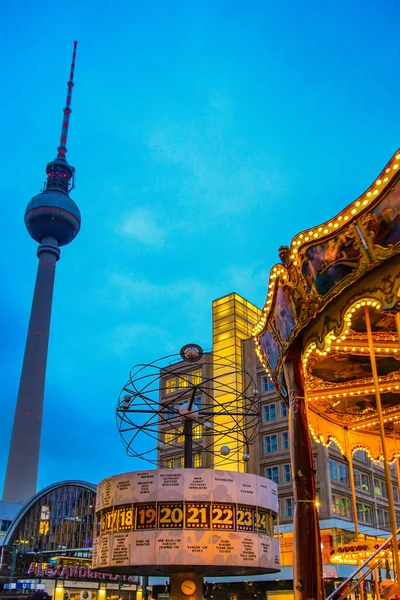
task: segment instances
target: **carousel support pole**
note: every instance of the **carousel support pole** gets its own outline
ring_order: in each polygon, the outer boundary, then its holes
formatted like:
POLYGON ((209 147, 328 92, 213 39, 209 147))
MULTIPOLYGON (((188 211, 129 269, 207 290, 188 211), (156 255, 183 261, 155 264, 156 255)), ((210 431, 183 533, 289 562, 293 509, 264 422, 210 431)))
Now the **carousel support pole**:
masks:
MULTIPOLYGON (((344 429, 345 433, 346 453, 348 461, 349 469, 349 475, 351 491, 353 518, 355 529, 355 537, 356 543, 359 539, 359 529, 357 509, 356 496, 354 481, 354 474, 353 469, 352 454, 349 445, 348 433, 348 429, 346 426, 344 429)), ((361 570, 359 574, 360 582, 360 599, 364 600, 364 587, 362 579, 363 575, 361 570)), ((360 566, 360 561, 358 561, 358 566, 360 566)))
POLYGON ((375 396, 379 422, 384 468, 388 497, 389 512, 392 538, 393 542, 393 559, 395 575, 395 579, 399 582, 400 574, 400 567, 398 551, 397 532, 395 509, 394 505, 393 490, 391 483, 391 477, 389 465, 387 457, 386 441, 382 411, 381 399, 380 395, 378 374, 374 348, 369 309, 366 305, 365 307, 365 320, 369 347, 370 359, 374 384, 375 390, 375 396))
POLYGON ((395 452, 396 466, 397 483, 398 487, 398 493, 400 493, 400 470, 399 457, 397 451, 397 440, 395 431, 393 431, 394 439, 395 452))
POLYGON ((316 502, 316 492, 312 450, 306 409, 305 390, 301 351, 299 347, 293 347, 291 355, 285 360, 284 371, 286 383, 288 389, 290 414, 289 425, 290 448, 295 505, 294 520, 294 557, 293 564, 294 600, 322 600, 325 596, 322 565, 321 544, 319 524, 316 502))
POLYGON ((400 312, 396 312, 395 316, 395 320, 396 324, 397 332, 399 340, 400 342, 400 312))
POLYGON ((353 518, 355 529, 355 540, 358 541, 359 537, 359 530, 357 509, 356 496, 354 481, 354 476, 352 458, 352 454, 349 448, 348 432, 348 428, 346 426, 344 429, 345 433, 346 447, 346 452, 348 461, 349 469, 349 474, 351 493, 352 504, 353 518))
POLYGON ((380 586, 379 577, 379 573, 378 568, 375 568, 373 572, 374 573, 375 591, 375 600, 380 600, 380 589, 379 591, 380 586))

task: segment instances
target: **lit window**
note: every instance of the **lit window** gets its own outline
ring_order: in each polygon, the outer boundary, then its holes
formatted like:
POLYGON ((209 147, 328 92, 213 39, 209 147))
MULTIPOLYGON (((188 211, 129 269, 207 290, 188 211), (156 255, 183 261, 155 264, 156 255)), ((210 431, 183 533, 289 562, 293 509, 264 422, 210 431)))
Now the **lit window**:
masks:
POLYGON ((281 418, 287 418, 288 414, 288 411, 287 406, 285 402, 280 402, 280 412, 281 418))
POLYGON ((262 392, 266 392, 272 390, 274 390, 274 386, 270 378, 266 375, 265 375, 261 377, 261 390, 262 392))
POLYGON ((165 386, 166 394, 172 393, 176 391, 176 378, 174 377, 175 378, 170 378, 165 380, 165 386))
POLYGON ((288 432, 286 431, 287 432, 282 432, 282 449, 288 449, 289 447, 288 432))
POLYGON ((180 443, 184 443, 184 439, 185 439, 184 437, 183 430, 179 430, 179 434, 177 438, 177 443, 182 444, 180 443))
POLYGON ((285 498, 284 502, 285 508, 285 516, 288 517, 293 517, 294 511, 294 499, 293 497, 291 498, 285 498))
POLYGON ((164 434, 164 443, 168 445, 168 444, 172 444, 175 439, 176 435, 176 432, 172 430, 173 431, 165 431, 164 434))
POLYGON ((364 522, 370 524, 372 523, 372 507, 369 505, 364 503, 358 502, 357 503, 357 511, 358 519, 359 521, 364 522))
POLYGON ((276 420, 276 405, 274 402, 273 404, 264 405, 263 410, 264 421, 266 422, 274 420, 276 420))
POLYGON ((343 498, 342 496, 341 501, 341 511, 342 516, 347 517, 351 517, 350 499, 348 498, 343 498))
POLYGON ((351 517, 350 500, 351 499, 332 494, 332 510, 334 514, 339 515, 345 517, 351 517))
POLYGON ((284 482, 287 483, 291 481, 291 465, 289 464, 284 464, 283 467, 284 482))
POLYGON ((198 371, 193 371, 191 374, 191 380, 193 385, 197 385, 201 384, 202 380, 202 370, 196 370, 198 371))
POLYGON ((381 480, 375 478, 374 482, 374 486, 375 494, 384 498, 387 498, 387 487, 385 482, 381 480))
POLYGON ((183 388, 188 387, 189 382, 188 381, 188 376, 183 375, 179 375, 177 379, 178 379, 178 388, 183 388))
POLYGON ((368 475, 356 469, 354 469, 354 484, 356 488, 361 489, 368 492, 369 490, 369 480, 368 475))
POLYGON ((202 453, 200 452, 195 452, 193 456, 193 465, 196 469, 197 468, 202 466, 202 453))
POLYGON ((184 468, 184 457, 182 457, 184 456, 180 457, 178 462, 179 466, 179 468, 184 468))
POLYGON ((340 514, 340 497, 336 495, 332 495, 332 508, 333 514, 341 515, 340 514))
POLYGON ((279 475, 278 466, 275 466, 271 467, 267 467, 266 470, 266 478, 267 478, 275 482, 275 483, 279 483, 279 475))
POLYGON ((165 459, 162 463, 163 467, 166 468, 172 468, 174 467, 174 463, 173 459, 165 459))
POLYGON ((193 428, 193 432, 192 432, 194 440, 195 439, 200 439, 202 436, 202 426, 200 423, 193 428))
POLYGON ((273 434, 271 435, 264 436, 264 447, 265 453, 269 453, 277 451, 278 447, 277 442, 277 434, 273 434))

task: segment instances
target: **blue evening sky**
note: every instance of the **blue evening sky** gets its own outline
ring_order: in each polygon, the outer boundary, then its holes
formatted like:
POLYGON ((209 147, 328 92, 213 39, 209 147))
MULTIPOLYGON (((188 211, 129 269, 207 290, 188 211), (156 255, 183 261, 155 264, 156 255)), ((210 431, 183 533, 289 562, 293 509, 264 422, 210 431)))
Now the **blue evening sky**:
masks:
POLYGON ((399 145, 399 14, 396 0, 367 1, 355 0, 123 0, 111 2, 86 0, 23 2, 3 5, 0 29, 2 63, 0 104, 3 226, 1 273, 1 403, 0 472, 4 474, 36 268, 36 245, 24 229, 23 216, 26 205, 42 186, 46 162, 54 158, 59 135, 73 40, 79 39, 68 157, 76 169, 76 188, 72 194, 82 213, 82 230, 76 240, 63 250, 56 277, 46 388, 39 487, 68 477, 96 482, 109 474, 146 466, 126 458, 114 422, 115 403, 132 365, 178 351, 188 341, 211 347, 211 301, 234 290, 261 307, 264 301, 269 270, 277 260, 277 246, 288 243, 296 232, 329 219, 371 184, 399 145))

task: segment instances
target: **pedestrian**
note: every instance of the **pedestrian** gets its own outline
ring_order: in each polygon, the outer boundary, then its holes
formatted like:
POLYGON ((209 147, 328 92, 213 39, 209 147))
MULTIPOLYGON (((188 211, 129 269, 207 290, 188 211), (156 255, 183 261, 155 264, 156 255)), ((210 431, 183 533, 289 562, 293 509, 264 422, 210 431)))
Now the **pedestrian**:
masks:
POLYGON ((348 592, 349 588, 349 584, 347 581, 344 585, 343 583, 341 588, 340 585, 336 592, 332 598, 332 600, 343 600, 347 599, 348 592))
POLYGON ((51 596, 44 590, 37 590, 33 595, 31 600, 51 600, 51 596))
POLYGON ((380 594, 383 599, 388 600, 398 600, 398 586, 396 582, 390 579, 386 579, 381 582, 380 589, 380 594))

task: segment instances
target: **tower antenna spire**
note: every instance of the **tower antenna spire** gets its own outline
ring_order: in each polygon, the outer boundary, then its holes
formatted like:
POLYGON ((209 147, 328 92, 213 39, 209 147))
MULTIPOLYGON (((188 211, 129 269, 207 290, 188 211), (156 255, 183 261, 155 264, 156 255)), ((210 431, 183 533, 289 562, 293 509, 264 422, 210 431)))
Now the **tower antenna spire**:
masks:
POLYGON ((78 41, 75 39, 74 44, 72 58, 69 81, 67 82, 68 90, 67 94, 66 105, 63 111, 64 115, 63 120, 60 140, 60 144, 58 150, 57 158, 66 160, 65 155, 66 157, 67 148, 66 146, 68 133, 69 121, 70 116, 71 112, 71 105, 72 91, 74 84, 73 79, 74 75, 76 52, 78 41))
POLYGON ((69 118, 71 111, 71 101, 77 41, 74 46, 60 141, 57 157, 46 165, 47 180, 44 189, 32 198, 26 207, 24 221, 30 235, 39 245, 37 251, 39 262, 21 374, 4 486, 3 499, 9 502, 25 503, 36 491, 40 449, 41 428, 43 408, 49 337, 56 264, 60 257, 60 247, 70 244, 80 231, 81 219, 79 208, 69 194, 73 186, 74 168, 65 160, 69 118))

